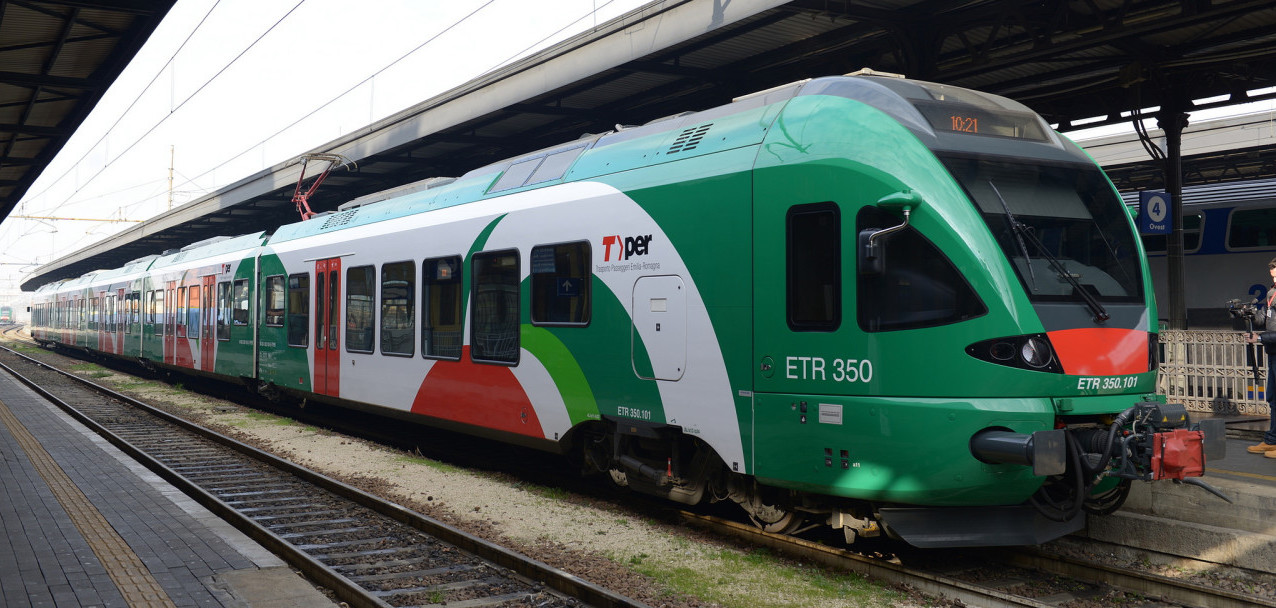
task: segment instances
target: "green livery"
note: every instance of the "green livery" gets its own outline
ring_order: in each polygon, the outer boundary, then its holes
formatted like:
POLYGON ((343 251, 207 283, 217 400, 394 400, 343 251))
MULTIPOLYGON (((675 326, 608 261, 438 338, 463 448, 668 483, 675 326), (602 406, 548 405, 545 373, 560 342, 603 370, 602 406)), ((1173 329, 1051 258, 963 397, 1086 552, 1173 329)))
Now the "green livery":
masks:
POLYGON ((978 92, 904 79, 856 76, 809 80, 738 99, 729 105, 600 134, 478 168, 456 179, 436 178, 351 202, 338 211, 261 234, 208 243, 40 289, 36 297, 34 336, 43 342, 104 352, 174 369, 240 381, 265 394, 330 402, 562 453, 632 489, 687 503, 730 499, 767 530, 788 533, 812 521, 844 530, 848 541, 885 532, 921 546, 1037 543, 1076 530, 1090 510, 1115 509, 1132 481, 1198 475, 1204 438, 1174 406, 1156 403, 1152 290, 1141 245, 1112 185, 1088 156, 1021 104, 978 92), (1154 451, 1169 440, 1181 444, 1181 461, 1154 451))

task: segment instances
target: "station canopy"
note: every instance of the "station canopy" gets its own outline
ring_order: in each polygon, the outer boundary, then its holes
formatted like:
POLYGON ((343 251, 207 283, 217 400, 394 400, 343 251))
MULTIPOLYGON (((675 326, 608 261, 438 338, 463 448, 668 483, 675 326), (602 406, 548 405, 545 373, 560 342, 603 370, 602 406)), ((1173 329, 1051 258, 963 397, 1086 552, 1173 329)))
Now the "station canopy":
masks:
POLYGON ((0 0, 0 217, 7 217, 40 174, 86 117, 172 7, 175 0, 0 0))
MULTIPOLYGON (((327 211, 360 196, 431 177, 459 175, 488 163, 580 137, 730 102, 735 97, 805 78, 849 73, 866 68, 999 94, 1027 104, 1061 130, 1131 121, 1134 116, 1173 116, 1191 110, 1276 98, 1276 5, 1268 0, 1066 0, 1055 2, 1032 0, 663 0, 654 3, 311 151, 344 155, 358 167, 333 171, 309 202, 315 211, 327 211)), ((254 232, 299 220, 292 198, 302 164, 284 162, 38 269, 22 286, 26 289, 215 236, 254 232)), ((1184 162, 1197 182, 1274 176, 1276 152, 1259 148, 1184 162)), ((1142 162, 1127 173, 1132 180, 1151 180, 1142 162)), ((1136 186, 1118 168, 1110 173, 1120 188, 1136 186)))

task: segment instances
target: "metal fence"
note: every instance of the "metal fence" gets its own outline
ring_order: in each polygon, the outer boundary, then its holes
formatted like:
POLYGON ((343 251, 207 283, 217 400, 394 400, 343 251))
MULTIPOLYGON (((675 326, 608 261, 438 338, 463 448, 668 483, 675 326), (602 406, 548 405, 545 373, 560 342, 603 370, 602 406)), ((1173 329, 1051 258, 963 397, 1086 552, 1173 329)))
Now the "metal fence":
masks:
POLYGON ((1216 330, 1162 330, 1159 334, 1161 364, 1157 385, 1157 393, 1165 395, 1170 402, 1184 404, 1189 411, 1219 414, 1269 415, 1269 408, 1263 393, 1266 381, 1266 364, 1261 347, 1253 348, 1244 341, 1239 332, 1216 330), (1255 379, 1255 367, 1259 375, 1255 379))

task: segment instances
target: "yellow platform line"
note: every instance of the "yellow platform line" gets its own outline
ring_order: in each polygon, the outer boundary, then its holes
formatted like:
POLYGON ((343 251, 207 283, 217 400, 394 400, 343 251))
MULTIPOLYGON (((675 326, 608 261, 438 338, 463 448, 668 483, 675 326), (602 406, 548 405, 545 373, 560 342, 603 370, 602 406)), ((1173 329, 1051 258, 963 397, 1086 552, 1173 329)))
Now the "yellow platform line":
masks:
POLYGON ((43 447, 17 419, 4 403, 0 400, 0 423, 7 427, 38 473, 52 491, 120 591, 129 606, 141 608, 167 608, 175 605, 141 560, 43 447))
POLYGON ((1210 472, 1231 475, 1268 481, 1276 482, 1276 476, 1252 473, 1232 471, 1207 467, 1205 472, 1210 472))

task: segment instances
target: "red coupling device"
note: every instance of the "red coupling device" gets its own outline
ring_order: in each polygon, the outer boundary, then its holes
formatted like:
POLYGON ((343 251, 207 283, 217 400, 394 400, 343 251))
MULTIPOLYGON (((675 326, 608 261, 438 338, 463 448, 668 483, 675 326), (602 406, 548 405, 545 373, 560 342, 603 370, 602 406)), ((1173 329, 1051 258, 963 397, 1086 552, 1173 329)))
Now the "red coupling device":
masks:
POLYGON ((1156 433, 1153 437, 1153 450, 1151 464, 1153 479, 1183 479, 1187 477, 1198 477, 1204 475, 1204 432, 1198 430, 1176 429, 1171 431, 1156 433))

